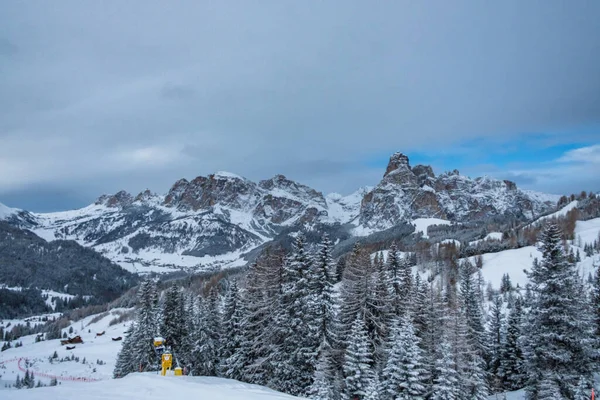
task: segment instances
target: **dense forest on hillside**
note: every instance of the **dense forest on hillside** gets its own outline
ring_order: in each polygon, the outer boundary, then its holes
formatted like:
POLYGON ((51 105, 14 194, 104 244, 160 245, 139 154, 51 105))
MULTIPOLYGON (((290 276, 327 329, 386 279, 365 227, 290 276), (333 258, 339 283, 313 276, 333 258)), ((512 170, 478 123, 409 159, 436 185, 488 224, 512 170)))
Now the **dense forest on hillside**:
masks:
MULTIPOLYGON (((139 278, 120 267, 93 250, 85 248, 74 242, 62 240, 47 242, 28 230, 24 230, 0 221, 0 283, 10 287, 47 289, 72 295, 92 296, 87 302, 104 303, 113 300, 137 283, 139 278)), ((5 304, 11 303, 14 296, 23 296, 33 299, 33 293, 25 294, 9 294, 2 292, 1 295, 5 304)), ((58 300, 63 308, 71 308, 77 304, 69 306, 58 300)), ((27 307, 32 313, 34 308, 27 307)), ((34 301, 39 302, 40 296, 34 301)))
POLYGON ((153 281, 145 281, 139 289, 139 309, 118 358, 115 378, 137 370, 155 370, 158 366, 151 339, 158 334, 164 336, 178 360, 191 374, 222 376, 268 386, 288 393, 322 400, 335 399, 486 399, 489 394, 525 388, 530 399, 582 399, 589 393, 593 371, 597 366, 599 331, 600 275, 591 283, 584 283, 564 247, 562 233, 556 224, 548 224, 540 234, 543 258, 533 261, 529 274, 531 283, 524 288, 513 286, 508 275, 504 277, 500 289, 485 293, 478 270, 479 265, 452 258, 426 279, 412 272, 413 256, 402 257, 393 247, 386 260, 378 254, 373 260, 358 244, 343 264, 333 262, 331 241, 325 236, 317 251, 307 251, 303 234, 297 237, 291 252, 272 251, 264 254, 251 268, 243 281, 211 281, 201 297, 174 284, 160 299, 153 281))

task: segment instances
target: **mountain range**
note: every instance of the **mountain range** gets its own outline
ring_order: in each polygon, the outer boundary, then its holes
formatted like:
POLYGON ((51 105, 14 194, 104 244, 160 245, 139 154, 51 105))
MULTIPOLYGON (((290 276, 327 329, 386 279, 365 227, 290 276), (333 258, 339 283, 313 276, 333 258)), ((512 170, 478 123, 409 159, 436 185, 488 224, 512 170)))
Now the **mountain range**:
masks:
POLYGON ((28 229, 47 240, 74 240, 84 246, 93 248, 128 270, 135 272, 218 269, 246 264, 252 251, 280 238, 301 230, 334 230, 344 237, 365 237, 403 225, 427 226, 436 223, 469 223, 501 219, 527 221, 555 209, 558 196, 518 189, 514 182, 486 177, 472 178, 462 175, 456 170, 436 175, 430 166, 418 165, 411 167, 407 155, 396 153, 391 156, 381 181, 373 187, 362 188, 347 196, 336 194, 327 195, 280 175, 257 183, 232 173, 224 172, 176 181, 166 194, 160 195, 147 190, 136 195, 121 191, 112 195, 102 195, 93 204, 78 210, 48 213, 36 213, 0 206, 0 218, 14 225, 28 229))

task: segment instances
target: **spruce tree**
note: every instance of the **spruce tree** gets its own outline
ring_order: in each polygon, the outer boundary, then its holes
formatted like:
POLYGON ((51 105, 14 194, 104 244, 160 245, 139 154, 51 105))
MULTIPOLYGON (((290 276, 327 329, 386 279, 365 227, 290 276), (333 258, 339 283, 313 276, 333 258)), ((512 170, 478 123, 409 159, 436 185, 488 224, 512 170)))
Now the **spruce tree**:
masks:
POLYGON ((534 264, 529 275, 535 293, 533 306, 529 317, 527 329, 528 337, 527 371, 528 375, 526 390, 529 399, 544 399, 542 393, 558 390, 563 398, 572 398, 576 390, 580 376, 591 381, 595 358, 593 330, 589 310, 575 265, 568 261, 561 243, 561 232, 555 224, 548 224, 542 234, 542 261, 534 264))
POLYGON ((160 333, 175 354, 179 354, 183 344, 184 339, 187 335, 185 322, 183 297, 180 290, 176 285, 172 285, 166 292, 162 313, 162 321, 160 333))
POLYGON ((313 306, 312 315, 308 315, 307 318, 316 317, 317 335, 317 340, 320 347, 327 346, 333 346, 336 342, 334 321, 335 317, 334 285, 336 281, 335 276, 335 266, 332 255, 332 243, 327 234, 325 234, 322 239, 319 250, 312 265, 312 270, 310 288, 312 294, 310 299, 313 306))
POLYGON ((198 318, 198 326, 193 353, 194 363, 196 374, 208 376, 217 376, 220 369, 220 362, 219 355, 220 345, 221 323, 219 304, 219 298, 217 290, 214 286, 210 291, 208 298, 202 301, 200 311, 198 318))
POLYGON ((524 358, 521 340, 523 334, 522 330, 523 320, 523 313, 522 300, 517 298, 509 314, 507 323, 506 338, 502 347, 502 356, 500 365, 499 374, 503 382, 503 387, 509 390, 517 390, 522 388, 525 383, 525 373, 524 358))
POLYGON ((593 311, 594 333, 596 337, 600 337, 600 268, 597 268, 594 277, 591 296, 592 306, 593 311))
POLYGON ((398 317, 405 316, 411 311, 411 306, 413 287, 412 267, 408 256, 401 259, 398 279, 399 301, 398 317))
POLYGON ((133 354, 133 344, 137 341, 136 332, 137 332, 133 324, 125 331, 125 338, 122 343, 122 346, 117 356, 117 359, 113 373, 113 378, 121 378, 132 372, 136 372, 139 367, 133 354))
POLYGON ((394 317, 393 298, 392 289, 389 276, 384 264, 379 257, 374 263, 375 269, 373 279, 375 280, 373 293, 367 293, 366 302, 366 314, 368 317, 368 323, 367 328, 370 333, 370 337, 374 347, 374 361, 378 370, 384 369, 387 359, 387 353, 386 344, 394 317))
MULTIPOLYGON (((284 264, 282 293, 281 298, 281 311, 277 321, 279 334, 282 342, 278 347, 276 357, 277 387, 284 392, 296 395, 303 394, 312 383, 321 338, 319 334, 323 326, 323 320, 319 318, 322 310, 315 288, 318 287, 313 276, 315 272, 311 258, 307 251, 304 235, 299 233, 294 242, 292 252, 284 264)), ((323 273, 323 268, 318 270, 323 273)))
MULTIPOLYGON (((220 376, 231 377, 230 372, 232 357, 236 351, 241 345, 241 325, 243 316, 241 307, 242 307, 239 290, 236 279, 233 279, 226 293, 223 304, 222 321, 220 337, 221 337, 221 346, 219 356, 221 360, 220 371, 220 376)), ((231 374, 235 374, 232 369, 231 374)))
POLYGON ((132 344, 132 358, 135 365, 139 366, 139 370, 144 371, 156 370, 159 366, 159 361, 155 352, 153 342, 158 333, 157 309, 158 303, 158 295, 155 283, 151 280, 145 280, 140 285, 138 292, 138 298, 139 306, 137 312, 135 328, 131 335, 135 340, 132 344))
POLYGON ((422 351, 419 346, 419 340, 415 334, 412 323, 409 318, 405 317, 396 321, 390 338, 389 349, 389 356, 382 375, 382 389, 381 398, 384 399, 394 400, 398 399, 405 400, 412 399, 416 400, 423 399, 426 393, 425 385, 427 372, 423 367, 422 351))
POLYGON ((394 242, 389 250, 386 264, 388 275, 391 281, 394 311, 396 316, 400 316, 403 313, 402 304, 404 297, 401 289, 402 273, 403 266, 401 257, 398 252, 396 244, 394 242))
POLYGON ((362 316, 358 314, 353 322, 351 331, 348 336, 348 345, 346 349, 343 366, 345 387, 341 397, 345 400, 352 400, 356 398, 363 398, 368 392, 369 388, 373 387, 375 376, 371 366, 373 359, 373 351, 368 336, 365 323, 362 316))
POLYGON ((439 352, 440 356, 435 363, 435 377, 431 397, 432 400, 455 400, 459 399, 458 376, 453 356, 453 352, 450 344, 446 338, 442 338, 439 347, 439 352))
POLYGON ((488 335, 488 341, 490 344, 490 352, 489 375, 491 386, 494 390, 494 392, 501 392, 503 387, 500 371, 501 363, 504 355, 502 351, 504 340, 504 316, 502 310, 503 305, 502 296, 496 295, 490 309, 490 317, 488 335))
POLYGON ((283 314, 281 307, 283 264, 283 256, 277 251, 267 249, 266 254, 251 266, 241 298, 244 315, 241 325, 242 340, 240 348, 235 353, 236 362, 235 369, 243 371, 243 381, 264 385, 280 389, 275 372, 275 366, 281 358, 280 346, 283 341, 282 330, 283 325, 278 323, 283 314))
POLYGON ((592 387, 590 383, 584 377, 580 377, 579 382, 578 380, 578 385, 574 394, 573 400, 589 400, 591 397, 591 389, 592 387))
POLYGON ((485 333, 483 325, 481 299, 477 291, 473 276, 473 268, 470 263, 465 262, 461 265, 460 272, 460 292, 459 305, 462 310, 459 314, 459 318, 464 318, 464 322, 466 327, 466 331, 462 332, 462 325, 458 324, 459 330, 458 334, 465 339, 464 348, 461 355, 463 362, 459 365, 461 373, 460 379, 466 393, 474 400, 481 400, 486 398, 488 393, 485 371, 485 359, 487 355, 487 349, 485 341, 485 333))
POLYGON ((330 372, 332 369, 330 365, 331 360, 326 352, 321 352, 318 359, 314 375, 313 382, 307 392, 308 397, 315 400, 334 400, 334 384, 330 372))

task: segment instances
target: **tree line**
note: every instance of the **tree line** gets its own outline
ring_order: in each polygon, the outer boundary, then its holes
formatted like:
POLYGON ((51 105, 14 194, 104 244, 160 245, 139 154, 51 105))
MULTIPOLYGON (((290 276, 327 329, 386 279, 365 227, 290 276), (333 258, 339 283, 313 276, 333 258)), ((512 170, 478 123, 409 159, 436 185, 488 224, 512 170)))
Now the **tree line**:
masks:
POLYGON ((550 223, 541 234, 543 258, 534 261, 529 272, 530 283, 524 291, 513 288, 508 277, 503 278, 503 290, 486 302, 479 266, 464 260, 455 260, 446 271, 435 271, 427 278, 414 273, 410 257, 402 257, 393 246, 385 258, 380 252, 373 257, 356 244, 340 271, 332 256, 332 244, 326 234, 315 252, 308 249, 303 234, 298 235, 289 254, 270 250, 251 266, 243 281, 231 280, 222 286, 214 285, 201 297, 174 285, 166 290, 161 300, 153 281, 142 282, 139 291, 139 308, 118 356, 114 377, 122 377, 131 372, 156 370, 159 364, 152 343, 157 334, 165 338, 179 363, 192 375, 220 376, 262 385, 287 393, 322 400, 381 399, 484 400, 489 394, 525 388, 529 399, 588 399, 592 384, 592 372, 597 366, 600 329, 600 276, 596 275, 592 292, 587 289, 563 246, 559 227, 550 223))

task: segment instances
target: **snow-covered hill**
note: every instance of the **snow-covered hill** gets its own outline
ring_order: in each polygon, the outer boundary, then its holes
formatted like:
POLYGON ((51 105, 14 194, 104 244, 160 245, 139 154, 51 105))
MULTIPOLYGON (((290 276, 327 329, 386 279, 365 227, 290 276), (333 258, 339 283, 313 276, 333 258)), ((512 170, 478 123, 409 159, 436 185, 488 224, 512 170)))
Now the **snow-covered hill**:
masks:
POLYGON ((554 196, 519 190, 513 182, 496 180, 487 177, 473 179, 461 175, 456 171, 436 176, 431 167, 420 165, 411 167, 405 154, 397 153, 391 157, 382 181, 373 188, 362 188, 346 197, 336 194, 326 195, 280 175, 256 183, 232 173, 220 172, 205 177, 200 176, 190 181, 179 179, 165 195, 154 194, 147 190, 135 196, 123 191, 110 195, 103 195, 93 204, 79 210, 42 214, 30 213, 5 207, 0 208, 0 218, 30 229, 46 240, 70 239, 99 251, 129 271, 141 273, 153 271, 164 272, 176 269, 203 270, 245 265, 244 255, 276 238, 283 232, 304 228, 339 225, 348 235, 367 236, 404 223, 413 223, 426 235, 426 225, 434 220, 443 223, 472 221, 501 216, 531 219, 555 208, 554 196))
MULTIPOLYGON (((129 309, 115 309, 110 312, 87 317, 64 329, 63 332, 73 331, 69 336, 80 335, 85 343, 75 345, 74 350, 68 350, 57 340, 35 342, 35 335, 26 336, 18 340, 23 343, 22 347, 12 348, 0 353, 0 399, 78 399, 116 399, 139 400, 174 398, 239 399, 257 400, 266 399, 275 400, 294 399, 295 397, 285 395, 263 387, 226 379, 209 377, 181 377, 169 376, 163 377, 154 373, 133 374, 121 379, 112 379, 112 372, 123 341, 113 341, 112 338, 124 337, 127 323, 120 323, 110 326, 112 320, 129 309), (26 369, 33 372, 36 380, 40 380, 48 385, 55 376, 60 386, 31 389, 8 389, 4 386, 14 384, 18 375, 22 378, 26 369), (58 357, 52 358, 55 351, 58 357), (96 335, 105 332, 100 336, 96 335)), ((6 325, 7 321, 1 321, 0 326, 6 325)))

